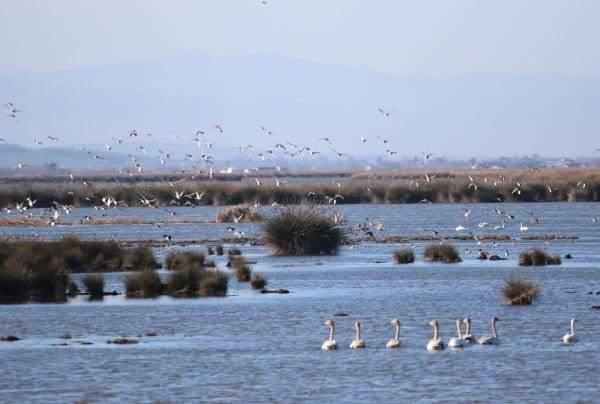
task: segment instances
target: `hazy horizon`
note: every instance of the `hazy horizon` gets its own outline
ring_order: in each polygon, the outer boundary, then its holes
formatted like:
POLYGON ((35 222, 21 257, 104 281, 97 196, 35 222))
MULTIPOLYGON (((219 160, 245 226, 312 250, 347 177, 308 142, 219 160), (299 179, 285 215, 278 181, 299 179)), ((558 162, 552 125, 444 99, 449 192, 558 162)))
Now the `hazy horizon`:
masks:
POLYGON ((590 1, 479 2, 468 0, 453 3, 382 1, 367 5, 360 1, 298 2, 234 0, 229 2, 157 1, 109 1, 98 4, 84 4, 71 0, 53 2, 31 1, 7 4, 0 19, 0 32, 6 40, 0 43, 0 102, 13 102, 22 111, 18 125, 11 119, 0 119, 0 139, 26 146, 55 135, 64 146, 111 143, 113 137, 126 137, 129 130, 152 133, 164 145, 178 135, 184 148, 198 129, 208 130, 215 122, 226 127, 225 137, 209 134, 219 149, 250 143, 263 150, 288 140, 332 156, 331 152, 318 138, 331 137, 342 153, 382 155, 389 149, 399 156, 420 155, 424 150, 452 158, 537 155, 573 157, 595 155, 600 124, 596 117, 600 99, 600 50, 593 42, 600 30, 595 21, 600 4, 590 1), (277 135, 266 137, 259 127, 271 128, 277 135), (390 145, 376 144, 377 137, 392 139, 390 145), (387 119, 377 110, 393 111, 387 119), (361 144, 360 135, 370 140, 361 144))

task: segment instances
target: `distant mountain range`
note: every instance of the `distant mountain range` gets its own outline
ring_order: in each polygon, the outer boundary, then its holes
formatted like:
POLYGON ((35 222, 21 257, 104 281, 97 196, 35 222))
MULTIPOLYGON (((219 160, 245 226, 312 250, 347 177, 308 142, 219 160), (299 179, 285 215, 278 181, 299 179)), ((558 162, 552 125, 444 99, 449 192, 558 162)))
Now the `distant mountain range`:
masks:
MULTIPOLYGON (((562 156, 592 155, 594 148, 599 147, 600 121, 597 117, 600 104, 600 77, 569 77, 547 74, 520 76, 501 74, 475 74, 447 77, 397 77, 350 67, 299 60, 269 55, 240 56, 184 56, 49 73, 18 73, 0 76, 0 102, 13 101, 21 110, 19 124, 10 119, 0 119, 0 137, 11 143, 32 146, 34 138, 60 137, 59 146, 90 146, 100 150, 115 137, 127 137, 127 132, 134 128, 143 133, 152 132, 155 140, 143 140, 156 149, 176 143, 177 153, 191 148, 190 141, 197 129, 204 128, 217 144, 214 154, 234 158, 233 145, 253 143, 259 149, 287 140, 309 146, 324 153, 329 152, 327 145, 317 139, 330 136, 341 151, 355 155, 384 154, 387 147, 377 141, 376 136, 392 138, 389 148, 406 157, 420 155, 424 148, 438 156, 467 158, 540 154, 562 156), (226 129, 222 136, 209 127, 218 122, 226 129), (265 135, 260 126, 272 128, 276 135, 265 135), (393 111, 388 119, 379 112, 378 108, 393 111), (370 139, 363 145, 359 139, 360 134, 370 139)), ((59 149, 53 149, 57 159, 66 158, 59 149)))

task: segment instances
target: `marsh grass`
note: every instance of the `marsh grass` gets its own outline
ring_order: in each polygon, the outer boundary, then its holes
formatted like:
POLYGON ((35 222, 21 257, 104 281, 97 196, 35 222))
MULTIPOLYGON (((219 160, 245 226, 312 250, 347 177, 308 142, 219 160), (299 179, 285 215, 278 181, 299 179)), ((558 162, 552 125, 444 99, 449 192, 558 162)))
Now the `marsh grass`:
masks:
POLYGON ((400 264, 404 264, 413 263, 415 258, 412 250, 408 248, 407 248, 394 252, 394 259, 396 263, 400 264))
POLYGON ((230 256, 238 256, 242 255, 242 253, 240 249, 236 247, 231 247, 230 249, 229 247, 228 254, 230 256))
POLYGON ((336 221, 333 214, 325 209, 314 205, 304 205, 282 208, 273 216, 268 218, 263 225, 263 233, 266 244, 274 255, 281 256, 332 255, 337 254, 339 247, 344 239, 344 232, 342 228, 336 221))
POLYGON ((216 253, 219 257, 220 256, 224 255, 224 248, 222 244, 219 244, 215 246, 216 253))
POLYGON ((502 294, 511 305, 532 305, 540 290, 538 284, 517 278, 512 278, 506 281, 502 289, 502 294))
MULTIPOLYGON (((337 203, 417 203, 424 198, 434 202, 495 202, 497 198, 506 201, 520 201, 524 202, 539 201, 600 201, 600 169, 589 169, 495 170, 448 170, 428 171, 429 177, 436 177, 430 182, 424 181, 424 171, 406 171, 383 173, 360 173, 351 176, 348 184, 344 186, 345 198, 337 203), (467 175, 473 176, 479 186, 477 191, 468 188, 469 182, 467 175), (522 184, 520 195, 512 195, 513 184, 518 181, 522 184), (411 186, 410 180, 420 182, 420 187, 411 186), (493 184, 501 175, 504 180, 493 184), (484 182, 484 177, 495 181, 484 182), (553 191, 548 190, 547 184, 553 191)), ((340 190, 333 184, 317 184, 311 183, 290 184, 280 187, 266 184, 260 187, 248 182, 214 181, 209 182, 183 181, 173 188, 165 182, 147 183, 135 183, 131 178, 123 178, 123 184, 112 184, 85 186, 63 182, 49 184, 40 182, 41 178, 35 178, 37 185, 27 184, 28 178, 23 178, 20 184, 3 186, 0 190, 0 207, 9 206, 22 202, 28 196, 38 200, 36 207, 50 207, 53 202, 78 206, 91 206, 108 193, 129 206, 140 206, 139 195, 142 194, 151 199, 157 199, 158 205, 167 206, 173 198, 174 190, 185 193, 204 192, 205 196, 196 204, 209 205, 232 205, 257 202, 266 205, 277 203, 303 203, 309 191, 315 192, 314 200, 323 200, 325 195, 333 195, 340 190)), ((169 180, 167 176, 155 180, 169 180)), ((137 178, 145 182, 146 176, 137 178)))
POLYGON ((88 274, 84 276, 82 281, 86 289, 90 296, 90 299, 102 299, 104 295, 104 288, 105 282, 103 274, 88 274))
POLYGON ((28 300, 30 294, 29 291, 29 276, 27 271, 23 267, 0 264, 0 303, 16 303, 28 300))
POLYGON ((139 271, 145 271, 160 268, 160 264, 156 260, 152 251, 149 247, 145 246, 139 246, 132 249, 124 256, 123 263, 123 267, 128 270, 139 271))
POLYGON ((267 284, 267 280, 261 274, 254 272, 256 273, 253 273, 251 278, 250 283, 252 289, 259 290, 264 289, 267 284))
POLYGON ((555 265, 559 265, 562 263, 560 255, 553 255, 539 248, 536 248, 530 251, 524 251, 519 254, 519 266, 536 266, 555 265))
POLYGON ((213 269, 215 270, 206 270, 205 274, 202 278, 199 283, 199 296, 223 297, 227 295, 229 276, 224 272, 219 270, 213 269))
POLYGON ((450 263, 457 263, 462 261, 459 255, 457 249, 453 245, 449 244, 433 244, 426 247, 424 254, 424 259, 431 261, 450 263))
POLYGON ((241 257, 231 258, 230 261, 231 265, 234 270, 235 276, 238 282, 250 282, 252 274, 252 269, 244 258, 240 256, 241 257))
POLYGON ((128 297, 134 297, 151 298, 157 296, 163 292, 163 285, 159 276, 154 269, 146 269, 128 276, 125 280, 125 286, 128 297))
POLYGON ((216 220, 217 223, 232 223, 236 221, 240 223, 244 223, 262 221, 264 220, 264 216, 254 210, 249 204, 244 203, 238 205, 226 207, 217 213, 216 220))
POLYGON ((189 268, 200 268, 205 266, 205 255, 200 252, 174 250, 167 255, 165 259, 165 268, 169 270, 177 270, 189 268))

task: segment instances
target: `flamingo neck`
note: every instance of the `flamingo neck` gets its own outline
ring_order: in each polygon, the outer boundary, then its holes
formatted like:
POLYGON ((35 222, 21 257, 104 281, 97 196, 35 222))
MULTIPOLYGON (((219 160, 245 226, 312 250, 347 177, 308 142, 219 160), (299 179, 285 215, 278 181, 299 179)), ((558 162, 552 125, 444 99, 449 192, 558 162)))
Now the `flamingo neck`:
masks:
POLYGON ((466 333, 467 335, 471 335, 471 322, 469 321, 467 321, 466 326, 466 333))
POLYGON ((361 330, 360 326, 357 326, 356 329, 356 339, 360 341, 361 337, 361 330))
POLYGON ((460 322, 458 319, 456 322, 457 331, 457 335, 459 339, 462 339, 462 331, 460 326, 460 322))
POLYGON ((400 327, 397 323, 396 328, 395 339, 398 340, 399 340, 400 328, 400 327))
POLYGON ((329 339, 330 341, 334 340, 334 327, 332 324, 330 327, 330 332, 329 339))
POLYGON ((434 340, 438 340, 439 338, 439 331, 438 327, 439 327, 437 323, 435 324, 434 325, 434 334, 433 338, 434 340))
POLYGON ((497 338, 496 321, 492 321, 492 334, 494 338, 497 338))

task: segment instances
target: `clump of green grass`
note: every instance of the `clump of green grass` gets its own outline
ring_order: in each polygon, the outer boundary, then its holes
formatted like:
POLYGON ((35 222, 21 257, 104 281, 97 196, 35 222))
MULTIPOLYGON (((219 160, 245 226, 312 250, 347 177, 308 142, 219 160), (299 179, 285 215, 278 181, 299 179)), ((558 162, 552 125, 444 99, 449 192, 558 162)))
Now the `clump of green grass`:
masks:
POLYGON ((449 244, 433 244, 426 247, 424 254, 425 259, 431 261, 435 261, 449 263, 457 263, 462 261, 459 255, 457 249, 453 245, 449 244))
POLYGON ((125 280, 125 286, 128 297, 138 297, 149 298, 154 297, 162 293, 163 289, 163 285, 160 278, 154 269, 147 269, 128 276, 125 280))
POLYGON ((219 244, 215 247, 216 253, 218 256, 222 256, 224 253, 224 248, 222 244, 219 244))
POLYGON ((396 262, 396 263, 401 264, 413 263, 415 258, 414 259, 414 254, 412 250, 408 248, 407 248, 394 252, 394 258, 396 262))
POLYGON ((253 222, 260 221, 264 220, 264 216, 254 210, 250 205, 246 204, 241 204, 233 206, 227 207, 218 212, 216 219, 216 223, 230 223, 234 222, 238 223, 243 222, 253 222))
POLYGON ((267 219, 263 226, 264 239, 274 255, 283 256, 325 255, 335 255, 344 238, 343 228, 338 224, 333 215, 315 206, 302 206, 300 207, 289 207, 279 210, 277 214, 267 219))
POLYGON ((251 280, 252 272, 251 268, 243 257, 231 258, 230 262, 235 272, 235 275, 238 282, 248 282, 251 280))
POLYGON ((207 270, 199 283, 199 296, 211 296, 222 297, 227 295, 229 277, 225 272, 218 270, 207 270))
POLYGON ((105 283, 103 274, 87 274, 83 279, 83 283, 86 289, 90 296, 90 299, 102 299, 104 295, 104 285, 105 283))
POLYGON ((165 265, 166 269, 171 270, 178 270, 190 267, 197 268, 203 267, 205 264, 205 255, 199 252, 185 251, 174 250, 167 255, 165 259, 165 265))
POLYGON ((519 254, 519 265, 524 266, 535 266, 556 265, 560 265, 562 261, 559 255, 553 255, 541 249, 536 248, 530 251, 524 251, 519 254))
POLYGON ((250 282, 251 288, 254 289, 259 290, 264 289, 267 284, 267 281, 261 274, 257 273, 253 273, 250 282))
POLYGON ((502 293, 503 295, 511 305, 531 305, 539 293, 539 286, 535 283, 516 278, 512 278, 506 281, 502 289, 502 293))

